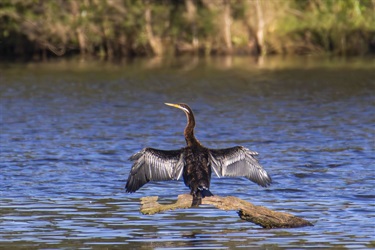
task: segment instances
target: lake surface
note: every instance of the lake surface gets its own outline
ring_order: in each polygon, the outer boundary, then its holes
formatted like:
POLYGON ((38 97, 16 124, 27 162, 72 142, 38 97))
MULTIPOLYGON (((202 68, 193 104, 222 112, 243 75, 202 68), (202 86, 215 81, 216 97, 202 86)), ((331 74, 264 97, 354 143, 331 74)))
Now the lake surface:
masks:
POLYGON ((108 247, 119 247, 125 249, 225 249, 239 247, 246 249, 299 249, 303 248, 348 249, 375 249, 375 64, 373 59, 270 58, 262 60, 220 57, 207 59, 183 58, 176 60, 147 59, 113 63, 81 61, 65 61, 45 63, 0 63, 0 249, 17 247, 47 249, 65 248, 84 249, 108 247), (265 230, 256 225, 241 220, 234 211, 225 212, 209 206, 191 209, 177 210, 150 216, 140 214, 140 197, 157 195, 163 203, 173 202, 179 194, 190 192, 181 181, 149 183, 134 194, 124 193, 124 186, 132 164, 127 158, 144 147, 164 149, 177 149, 184 146, 183 130, 187 121, 182 111, 164 105, 163 102, 186 102, 194 109, 197 123, 196 136, 206 147, 221 148, 242 145, 260 153, 259 160, 274 180, 273 186, 265 189, 243 178, 213 178, 211 188, 213 193, 222 196, 232 195, 277 211, 288 212, 314 223, 314 227, 265 230))

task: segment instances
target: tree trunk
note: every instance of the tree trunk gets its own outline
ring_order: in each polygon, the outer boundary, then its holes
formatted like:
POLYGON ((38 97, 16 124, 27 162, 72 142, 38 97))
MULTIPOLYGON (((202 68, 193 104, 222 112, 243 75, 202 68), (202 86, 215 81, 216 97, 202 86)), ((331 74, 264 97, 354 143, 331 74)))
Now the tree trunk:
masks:
MULTIPOLYGON (((87 51, 87 48, 85 35, 83 30, 78 24, 77 27, 75 29, 75 33, 76 33, 79 46, 80 52, 81 55, 85 55, 87 51)), ((80 14, 80 9, 79 2, 75 1, 72 1, 71 4, 71 9, 73 17, 73 21, 75 25, 76 23, 77 25, 80 14)))
POLYGON ((256 0, 256 6, 258 22, 257 36, 257 40, 261 54, 264 55, 266 54, 266 48, 264 42, 264 31, 265 23, 263 15, 263 12, 261 4, 261 0, 256 0))
POLYGON ((224 38, 226 49, 229 52, 233 51, 232 50, 231 31, 231 15, 230 0, 223 0, 224 8, 223 19, 224 17, 223 23, 224 21, 224 38))
POLYGON ((196 16, 196 11, 197 13, 196 7, 193 0, 185 0, 185 4, 187 12, 187 19, 191 27, 192 37, 192 46, 195 51, 198 48, 199 44, 199 42, 197 36, 196 16))
POLYGON ((161 55, 162 53, 162 47, 161 43, 160 38, 154 36, 152 29, 152 21, 151 10, 150 5, 148 0, 145 0, 145 23, 146 21, 145 27, 146 33, 152 52, 156 55, 161 55))

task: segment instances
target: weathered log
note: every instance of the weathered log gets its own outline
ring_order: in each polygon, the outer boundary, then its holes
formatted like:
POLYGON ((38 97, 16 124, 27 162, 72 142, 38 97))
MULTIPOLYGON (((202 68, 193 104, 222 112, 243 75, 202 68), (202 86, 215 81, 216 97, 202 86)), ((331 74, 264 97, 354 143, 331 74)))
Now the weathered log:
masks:
MULTIPOLYGON (((308 226, 313 226, 313 224, 303 219, 287 213, 274 211, 262 206, 258 206, 233 196, 224 197, 216 196, 208 197, 202 199, 202 205, 213 205, 219 209, 224 210, 236 210, 241 219, 254 223, 264 228, 292 228, 308 226)), ((190 208, 192 204, 192 196, 189 194, 183 194, 178 196, 178 200, 174 203, 164 205, 157 202, 158 196, 145 197, 141 198, 141 213, 150 215, 170 210, 179 209, 190 208)))

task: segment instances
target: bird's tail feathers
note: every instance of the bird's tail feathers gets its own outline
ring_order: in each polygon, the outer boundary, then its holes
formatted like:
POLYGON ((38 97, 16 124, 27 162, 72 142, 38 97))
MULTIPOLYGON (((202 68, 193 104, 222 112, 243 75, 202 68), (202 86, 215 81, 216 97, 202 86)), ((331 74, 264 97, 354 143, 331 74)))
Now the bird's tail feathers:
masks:
POLYGON ((206 197, 213 196, 213 195, 209 190, 208 188, 204 187, 199 187, 198 190, 200 191, 201 195, 202 198, 206 197))
POLYGON ((193 196, 192 207, 198 207, 201 203, 202 205, 202 198, 208 197, 210 196, 214 196, 209 190, 209 189, 204 186, 199 186, 197 190, 193 193, 193 196))

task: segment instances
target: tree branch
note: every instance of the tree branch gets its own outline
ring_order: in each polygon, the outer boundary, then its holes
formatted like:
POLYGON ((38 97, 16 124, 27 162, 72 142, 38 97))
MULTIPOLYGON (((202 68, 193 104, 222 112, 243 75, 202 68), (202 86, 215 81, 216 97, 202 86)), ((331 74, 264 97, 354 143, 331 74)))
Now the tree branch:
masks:
MULTIPOLYGON (((213 196, 202 199, 202 205, 213 205, 219 209, 224 210, 236 210, 241 219, 254 223, 264 228, 291 228, 309 226, 313 226, 313 224, 303 219, 287 213, 274 211, 262 206, 257 206, 236 197, 230 196, 227 197, 213 196)), ((183 194, 178 196, 178 198, 176 202, 172 204, 162 205, 157 202, 158 196, 145 197, 141 198, 141 213, 150 215, 170 210, 190 208, 192 203, 192 196, 189 194, 183 194)))

